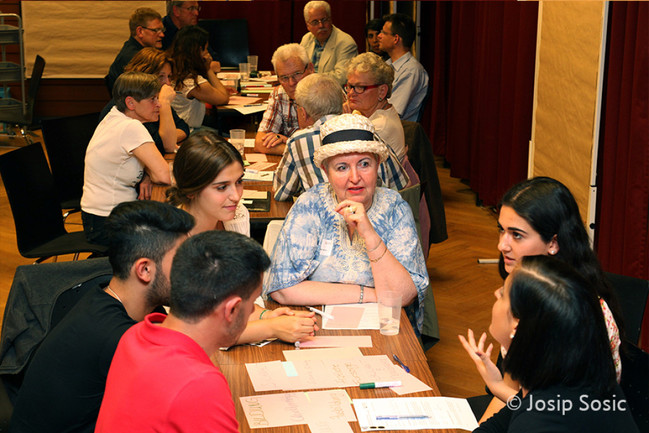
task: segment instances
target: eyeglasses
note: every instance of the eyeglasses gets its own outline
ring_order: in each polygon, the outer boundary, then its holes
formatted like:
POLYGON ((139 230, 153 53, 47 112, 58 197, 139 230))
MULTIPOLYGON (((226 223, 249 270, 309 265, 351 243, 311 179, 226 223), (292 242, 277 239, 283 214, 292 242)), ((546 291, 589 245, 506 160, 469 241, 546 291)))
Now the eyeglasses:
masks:
POLYGON ((201 7, 199 6, 191 6, 189 7, 181 7, 181 9, 184 9, 190 12, 199 12, 201 11, 201 7))
POLYGON ((164 33, 166 29, 164 27, 160 28, 150 28, 142 26, 142 28, 143 28, 147 30, 151 31, 155 33, 164 33))
POLYGON ((330 21, 330 17, 326 17, 318 20, 313 20, 308 22, 309 25, 314 27, 319 25, 320 24, 324 24, 330 21))
POLYGON ((382 84, 366 85, 368 86, 354 85, 346 84, 344 87, 346 91, 348 93, 353 89, 356 94, 361 94, 365 92, 365 90, 379 87, 382 84))
POLYGON ((308 65, 306 66, 305 66, 304 70, 300 72, 296 72, 291 74, 279 76, 278 79, 280 82, 284 82, 285 83, 290 81, 290 79, 295 79, 293 80, 298 81, 305 73, 307 69, 308 65))

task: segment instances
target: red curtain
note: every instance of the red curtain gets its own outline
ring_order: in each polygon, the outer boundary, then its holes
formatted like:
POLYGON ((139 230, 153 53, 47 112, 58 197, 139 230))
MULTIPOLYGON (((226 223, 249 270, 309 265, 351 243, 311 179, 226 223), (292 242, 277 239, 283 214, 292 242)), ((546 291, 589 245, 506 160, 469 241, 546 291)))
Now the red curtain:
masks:
MULTIPOLYGON (((307 1, 297 0, 276 0, 274 1, 207 1, 201 2, 202 9, 200 15, 201 19, 237 19, 244 18, 248 20, 249 52, 259 56, 259 69, 273 70, 270 60, 275 49, 281 45, 293 42, 299 43, 302 37, 307 31, 302 10, 307 1)), ((340 0, 329 0, 332 10, 332 20, 335 25, 351 35, 355 40, 359 48, 359 52, 365 52, 364 26, 366 15, 366 2, 351 2, 340 0)))
POLYGON ((528 144, 531 134, 537 18, 537 4, 532 2, 421 2, 422 36, 421 62, 429 73, 432 96, 423 121, 432 139, 435 153, 444 156, 451 166, 451 175, 469 180, 470 185, 484 204, 495 205, 506 190, 513 184, 527 177, 528 144))
MULTIPOLYGON (((598 217, 596 247, 602 265, 607 271, 649 280, 649 25, 649 4, 641 2, 610 2, 606 73, 599 156, 597 213, 598 217)), ((649 314, 645 312, 645 318, 641 346, 649 351, 649 314)))

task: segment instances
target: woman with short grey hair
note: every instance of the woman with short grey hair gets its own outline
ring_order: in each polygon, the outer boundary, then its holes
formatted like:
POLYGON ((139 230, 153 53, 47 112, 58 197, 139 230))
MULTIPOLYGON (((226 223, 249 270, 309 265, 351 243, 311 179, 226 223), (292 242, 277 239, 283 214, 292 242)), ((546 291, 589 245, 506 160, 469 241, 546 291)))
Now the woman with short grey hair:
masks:
POLYGON ((368 52, 360 54, 352 59, 348 65, 347 82, 345 89, 347 93, 349 110, 364 115, 371 120, 379 137, 394 150, 402 163, 407 152, 402 124, 397 111, 388 101, 392 91, 392 84, 394 80, 394 70, 374 53, 368 52))

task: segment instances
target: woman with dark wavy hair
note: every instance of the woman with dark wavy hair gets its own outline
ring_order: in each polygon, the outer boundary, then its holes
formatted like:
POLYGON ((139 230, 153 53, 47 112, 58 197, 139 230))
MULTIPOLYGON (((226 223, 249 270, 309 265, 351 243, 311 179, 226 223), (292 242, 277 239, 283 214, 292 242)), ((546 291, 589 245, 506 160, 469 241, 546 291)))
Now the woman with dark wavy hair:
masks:
MULTIPOLYGON (((507 351, 503 364, 504 371, 520 384, 520 391, 509 398, 507 406, 480 426, 475 432, 527 432, 534 431, 608 433, 630 433, 638 431, 622 391, 616 381, 615 368, 612 361, 608 335, 598 296, 593 291, 589 282, 564 261, 547 255, 525 256, 514 266, 503 287, 497 290, 489 332, 507 351)), ((485 351, 480 346, 475 354, 482 359, 491 375, 490 387, 496 392, 502 381, 499 371, 488 358, 491 346, 485 351)))
POLYGON ((208 51, 208 32, 197 26, 185 26, 177 33, 167 53, 172 60, 175 68, 175 76, 174 85, 177 95, 171 105, 183 120, 187 122, 192 130, 201 127, 205 113, 205 103, 216 105, 223 105, 229 103, 229 94, 227 90, 216 76, 220 69, 218 62, 214 62, 208 51))
MULTIPOLYGON (((498 248, 501 253, 499 269, 504 279, 524 257, 539 254, 554 256, 570 265, 587 281, 592 292, 598 296, 602 313, 606 323, 609 336, 610 348, 618 382, 621 377, 621 364, 619 350, 621 342, 622 320, 617 301, 603 274, 600 264, 592 248, 575 199, 567 187, 557 180, 547 177, 535 177, 516 184, 505 193, 501 202, 498 224, 500 235, 498 248)), ((506 373, 504 381, 509 385, 510 391, 499 395, 500 399, 494 398, 482 417, 482 421, 504 406, 506 400, 518 390, 519 384, 506 373)), ((472 334, 469 330, 468 340, 460 339, 475 362, 481 374, 485 371, 480 360, 474 353, 476 345, 472 334)), ((483 334, 478 344, 484 344, 487 334, 483 334)))

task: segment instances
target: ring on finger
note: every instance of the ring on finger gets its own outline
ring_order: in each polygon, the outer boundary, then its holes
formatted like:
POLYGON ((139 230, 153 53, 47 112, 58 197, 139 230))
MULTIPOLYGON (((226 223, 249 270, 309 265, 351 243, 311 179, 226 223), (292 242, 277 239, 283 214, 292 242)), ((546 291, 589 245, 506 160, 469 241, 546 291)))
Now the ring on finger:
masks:
POLYGON ((350 205, 351 206, 348 206, 347 210, 348 208, 348 210, 351 214, 355 214, 355 207, 354 207, 350 205))

